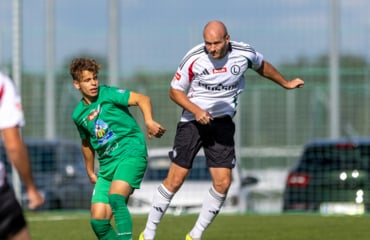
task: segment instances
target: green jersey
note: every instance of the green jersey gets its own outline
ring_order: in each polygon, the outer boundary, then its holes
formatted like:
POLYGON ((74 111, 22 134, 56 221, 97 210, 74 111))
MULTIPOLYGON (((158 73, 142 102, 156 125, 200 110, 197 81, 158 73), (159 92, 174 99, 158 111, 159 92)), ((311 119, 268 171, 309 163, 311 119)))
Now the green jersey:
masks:
POLYGON ((138 124, 129 111, 128 101, 131 91, 108 86, 100 85, 97 100, 89 104, 85 104, 83 100, 79 102, 74 111, 72 117, 78 129, 81 139, 89 139, 93 148, 97 153, 99 162, 101 168, 114 161, 118 161, 132 157, 147 157, 147 149, 144 136, 138 124))

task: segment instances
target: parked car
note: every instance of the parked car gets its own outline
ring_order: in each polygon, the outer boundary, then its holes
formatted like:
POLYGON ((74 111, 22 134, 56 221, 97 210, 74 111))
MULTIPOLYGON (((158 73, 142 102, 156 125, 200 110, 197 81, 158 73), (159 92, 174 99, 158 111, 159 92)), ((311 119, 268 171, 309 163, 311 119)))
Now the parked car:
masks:
POLYGON ((309 143, 304 147, 304 151, 297 164, 289 173, 286 183, 283 200, 283 211, 319 211, 323 213, 360 214, 370 210, 370 138, 357 138, 355 139, 323 140, 317 140, 309 143))
MULTIPOLYGON (((206 159, 202 150, 196 157, 194 161, 193 167, 187 179, 174 197, 167 211, 170 213, 176 214, 198 212, 202 204, 204 198, 212 184, 210 174, 206 165, 206 159)), ((135 190, 134 194, 130 197, 129 204, 130 211, 133 213, 147 213, 150 209, 154 193, 162 181, 167 175, 170 164, 170 160, 168 155, 170 148, 149 149, 148 166, 140 189, 135 190)), ((230 212, 242 212, 246 211, 247 204, 248 186, 257 183, 257 179, 253 177, 242 177, 238 164, 233 170, 233 181, 229 190, 227 198, 222 210, 223 213, 230 212)))
MULTIPOLYGON (((86 175, 83 156, 81 150, 80 144, 72 141, 64 140, 25 139, 25 143, 27 147, 31 163, 33 175, 37 186, 41 192, 45 197, 45 203, 41 209, 90 209, 90 202, 93 186, 86 175)), ((5 149, 0 141, 0 159, 5 161, 8 174, 8 180, 12 181, 11 172, 11 167, 6 159, 5 149)), ((22 187, 22 200, 23 206, 26 206, 27 200, 23 185, 22 187)))

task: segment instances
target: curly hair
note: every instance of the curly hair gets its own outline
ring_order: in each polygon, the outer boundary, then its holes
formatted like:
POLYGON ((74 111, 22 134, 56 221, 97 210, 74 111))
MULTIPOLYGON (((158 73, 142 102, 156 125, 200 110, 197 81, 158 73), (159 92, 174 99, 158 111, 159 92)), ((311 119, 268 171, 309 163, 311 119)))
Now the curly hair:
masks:
POLYGON ((77 58, 73 59, 70 65, 70 73, 74 81, 75 80, 79 80, 80 77, 83 71, 85 70, 95 73, 93 74, 98 74, 101 67, 94 59, 82 58, 77 58))

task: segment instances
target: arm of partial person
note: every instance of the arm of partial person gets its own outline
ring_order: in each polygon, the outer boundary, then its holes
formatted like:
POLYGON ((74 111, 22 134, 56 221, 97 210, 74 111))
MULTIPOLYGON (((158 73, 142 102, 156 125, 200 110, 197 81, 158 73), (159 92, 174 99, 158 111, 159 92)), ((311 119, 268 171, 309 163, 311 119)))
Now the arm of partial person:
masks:
POLYGON ((86 172, 91 182, 91 183, 95 184, 97 179, 94 169, 94 166, 95 152, 92 147, 90 143, 89 139, 84 139, 83 141, 82 139, 82 143, 81 147, 85 162, 85 164, 86 172))
POLYGON ((258 73, 262 76, 273 81, 283 87, 287 89, 301 88, 305 85, 303 80, 299 78, 295 78, 295 79, 289 81, 285 79, 283 75, 272 65, 268 62, 264 60, 262 63, 261 67, 257 70, 255 71, 258 73))
POLYGON ((159 138, 164 134, 166 130, 162 125, 158 123, 153 119, 152 108, 150 97, 147 96, 139 93, 133 92, 131 90, 128 102, 129 106, 138 106, 142 112, 147 130, 147 133, 150 140, 153 136, 159 138))
POLYGON ((22 138, 18 127, 11 127, 2 130, 2 136, 7 155, 10 162, 15 167, 27 189, 27 193, 29 200, 28 205, 30 209, 34 209, 42 205, 44 201, 44 199, 38 191, 33 179, 30 162, 27 149, 24 143, 22 138))
POLYGON ((183 91, 176 89, 175 89, 171 87, 170 90, 169 95, 171 99, 172 100, 181 107, 190 112, 194 115, 196 121, 202 124, 208 124, 213 118, 211 114, 190 101, 183 91))

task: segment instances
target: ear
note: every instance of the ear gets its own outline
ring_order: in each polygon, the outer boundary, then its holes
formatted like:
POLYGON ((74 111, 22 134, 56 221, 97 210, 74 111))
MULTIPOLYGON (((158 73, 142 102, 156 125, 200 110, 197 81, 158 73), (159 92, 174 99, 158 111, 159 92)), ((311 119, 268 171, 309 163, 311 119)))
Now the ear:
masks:
POLYGON ((226 42, 229 43, 230 41, 230 35, 228 33, 225 37, 226 42))
POLYGON ((78 80, 73 80, 73 84, 76 89, 79 90, 80 90, 80 84, 78 80))

